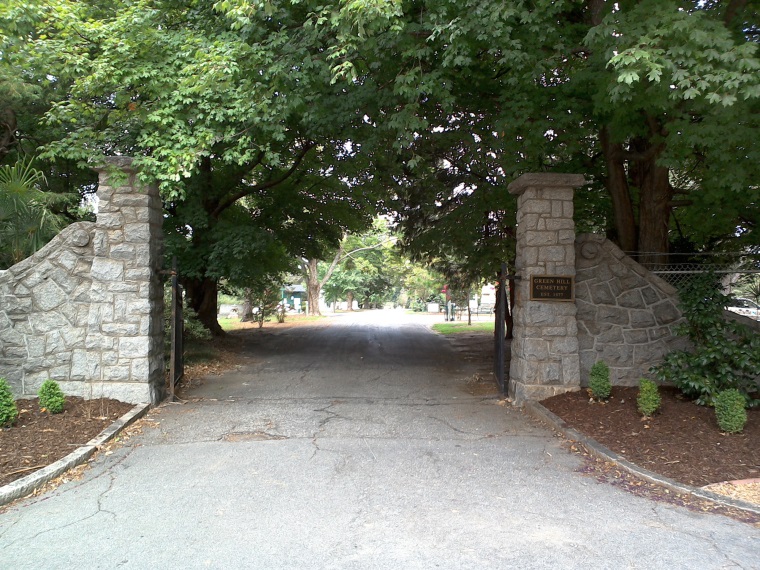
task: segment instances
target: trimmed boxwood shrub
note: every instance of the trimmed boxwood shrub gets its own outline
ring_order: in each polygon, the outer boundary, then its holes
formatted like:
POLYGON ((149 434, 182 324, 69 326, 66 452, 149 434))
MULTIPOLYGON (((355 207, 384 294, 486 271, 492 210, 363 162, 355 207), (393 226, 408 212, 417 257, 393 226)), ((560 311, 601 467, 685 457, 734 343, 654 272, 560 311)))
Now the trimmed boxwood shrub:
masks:
POLYGON ((637 406, 639 411, 643 416, 650 417, 658 410, 661 404, 661 398, 659 394, 658 387, 656 383, 648 379, 642 378, 639 385, 639 392, 637 398, 637 406))
POLYGON ((598 361, 591 367, 589 381, 589 387, 594 398, 598 400, 606 400, 610 397, 611 391, 610 373, 608 365, 603 361, 598 361))
POLYGON ((745 396, 735 389, 730 389, 719 392, 715 398, 715 411, 718 424, 721 430, 728 433, 740 433, 747 421, 746 402, 745 396))
POLYGON ((43 383, 38 391, 39 403, 40 408, 44 409, 53 414, 57 414, 63 412, 65 404, 65 396, 58 384, 54 380, 48 379, 43 383))
POLYGON ((16 420, 18 416, 18 410, 10 388, 5 378, 0 378, 0 426, 4 427, 12 425, 16 420))

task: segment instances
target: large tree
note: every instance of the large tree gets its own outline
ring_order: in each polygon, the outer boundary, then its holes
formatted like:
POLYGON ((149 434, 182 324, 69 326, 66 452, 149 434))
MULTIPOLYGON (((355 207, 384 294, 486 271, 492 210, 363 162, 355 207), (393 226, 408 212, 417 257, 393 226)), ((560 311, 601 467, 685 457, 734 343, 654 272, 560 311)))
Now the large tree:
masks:
POLYGON ((369 163, 358 159, 347 134, 364 123, 343 86, 331 84, 330 64, 320 54, 319 38, 301 26, 306 14, 299 7, 245 20, 216 10, 215 3, 194 0, 120 2, 106 7, 97 2, 11 3, 14 21, 26 21, 33 32, 22 38, 28 44, 19 54, 41 83, 68 86, 66 92, 46 114, 47 123, 60 126, 64 134, 46 145, 46 155, 81 162, 96 161, 104 154, 131 154, 144 175, 158 182, 172 218, 167 223, 187 238, 185 244, 174 243, 184 255, 182 273, 192 306, 209 329, 221 334, 216 319, 217 280, 231 272, 229 249, 219 247, 219 240, 231 237, 223 218, 244 199, 247 222, 279 242, 287 255, 321 256, 325 248, 336 245, 346 229, 357 229, 370 220, 375 209, 372 194, 352 191, 370 180, 362 171, 369 163))
POLYGON ((467 175, 473 182, 449 185, 447 194, 438 200, 442 214, 452 202, 466 202, 496 183, 502 187, 521 172, 552 169, 586 173, 594 200, 580 199, 597 218, 589 225, 605 227, 626 251, 666 253, 676 211, 683 234, 703 246, 711 238, 735 234, 740 226, 746 239, 757 241, 758 168, 757 111, 760 89, 756 40, 757 4, 743 1, 717 2, 661 0, 503 2, 502 1, 442 1, 391 3, 352 2, 324 24, 331 25, 342 48, 336 73, 352 74, 353 82, 369 83, 390 93, 371 120, 399 130, 398 147, 407 153, 408 179, 429 176, 431 167, 442 175, 467 175), (718 212, 706 213, 700 208, 709 204, 722 206, 718 212), (598 202, 598 189, 605 189, 609 198, 598 202), (382 17, 364 9, 370 4, 382 17))

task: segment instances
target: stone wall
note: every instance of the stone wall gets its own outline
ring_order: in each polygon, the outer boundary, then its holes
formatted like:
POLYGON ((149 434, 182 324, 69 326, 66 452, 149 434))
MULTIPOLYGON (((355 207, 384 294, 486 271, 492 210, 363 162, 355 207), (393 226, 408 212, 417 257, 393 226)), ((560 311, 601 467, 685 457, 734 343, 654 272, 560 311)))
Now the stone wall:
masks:
POLYGON ((511 347, 509 394, 518 405, 527 400, 539 400, 568 390, 577 390, 580 384, 580 376, 575 304, 570 300, 566 302, 532 300, 529 289, 531 276, 560 276, 572 279, 575 275, 575 235, 573 198, 574 188, 584 184, 582 175, 544 173, 523 175, 508 186, 509 192, 518 196, 515 273, 520 277, 516 280, 514 315, 514 336, 511 347))
POLYGON ((164 396, 163 333, 163 297, 160 276, 162 240, 162 210, 157 188, 140 184, 127 156, 108 159, 107 167, 99 169, 98 214, 96 223, 79 223, 69 226, 35 255, 0 273, 0 377, 7 378, 16 396, 34 396, 43 381, 50 378, 58 382, 66 393, 91 398, 106 396, 133 403, 148 402, 158 403, 164 396))
POLYGON ((626 255, 610 241, 601 236, 587 234, 578 236, 575 243, 577 264, 576 283, 576 299, 581 378, 583 384, 587 385, 590 368, 598 360, 604 360, 610 367, 612 383, 616 385, 637 385, 640 378, 646 376, 650 367, 663 359, 670 350, 687 348, 686 339, 675 336, 675 327, 684 320, 678 306, 677 292, 674 288, 626 255))

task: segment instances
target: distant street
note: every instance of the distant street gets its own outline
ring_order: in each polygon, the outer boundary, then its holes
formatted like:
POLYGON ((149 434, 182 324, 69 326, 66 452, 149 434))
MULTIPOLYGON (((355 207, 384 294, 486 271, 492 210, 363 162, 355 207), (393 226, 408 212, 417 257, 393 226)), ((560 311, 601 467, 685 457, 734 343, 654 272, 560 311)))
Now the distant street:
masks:
POLYGON ((699 514, 634 496, 577 472, 580 460, 566 451, 554 434, 509 406, 498 405, 497 395, 471 395, 466 383, 476 369, 427 326, 443 318, 392 311, 374 311, 334 316, 317 323, 282 329, 270 328, 253 335, 237 370, 207 379, 189 393, 187 403, 167 404, 150 413, 142 431, 108 455, 100 454, 83 476, 49 493, 18 503, 0 515, 0 567, 17 569, 68 568, 137 568, 373 569, 608 568, 760 568, 760 529, 720 516, 699 514))

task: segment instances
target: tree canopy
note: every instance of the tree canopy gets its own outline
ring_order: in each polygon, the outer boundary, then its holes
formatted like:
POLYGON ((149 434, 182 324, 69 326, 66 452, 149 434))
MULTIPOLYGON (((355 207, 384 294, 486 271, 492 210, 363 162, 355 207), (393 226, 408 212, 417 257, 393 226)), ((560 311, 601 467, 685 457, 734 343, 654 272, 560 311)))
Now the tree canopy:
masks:
POLYGON ((0 152, 17 144, 20 120, 43 133, 38 149, 52 162, 83 165, 105 154, 130 154, 163 191, 175 250, 182 253, 194 308, 209 327, 215 323, 216 285, 221 277, 244 280, 254 271, 282 271, 286 255, 318 259, 337 246, 346 231, 362 231, 379 209, 395 211, 407 251, 451 274, 475 279, 494 274, 513 254, 514 204, 505 186, 524 171, 583 172, 590 184, 576 194, 577 226, 607 233, 625 249, 655 260, 674 246, 698 250, 729 240, 735 248, 760 243, 760 152, 757 137, 760 79, 758 53, 758 9, 756 1, 605 0, 348 0, 333 4, 306 0, 84 0, 9 0, 0 9, 0 94, 13 93, 1 106, 0 152))

